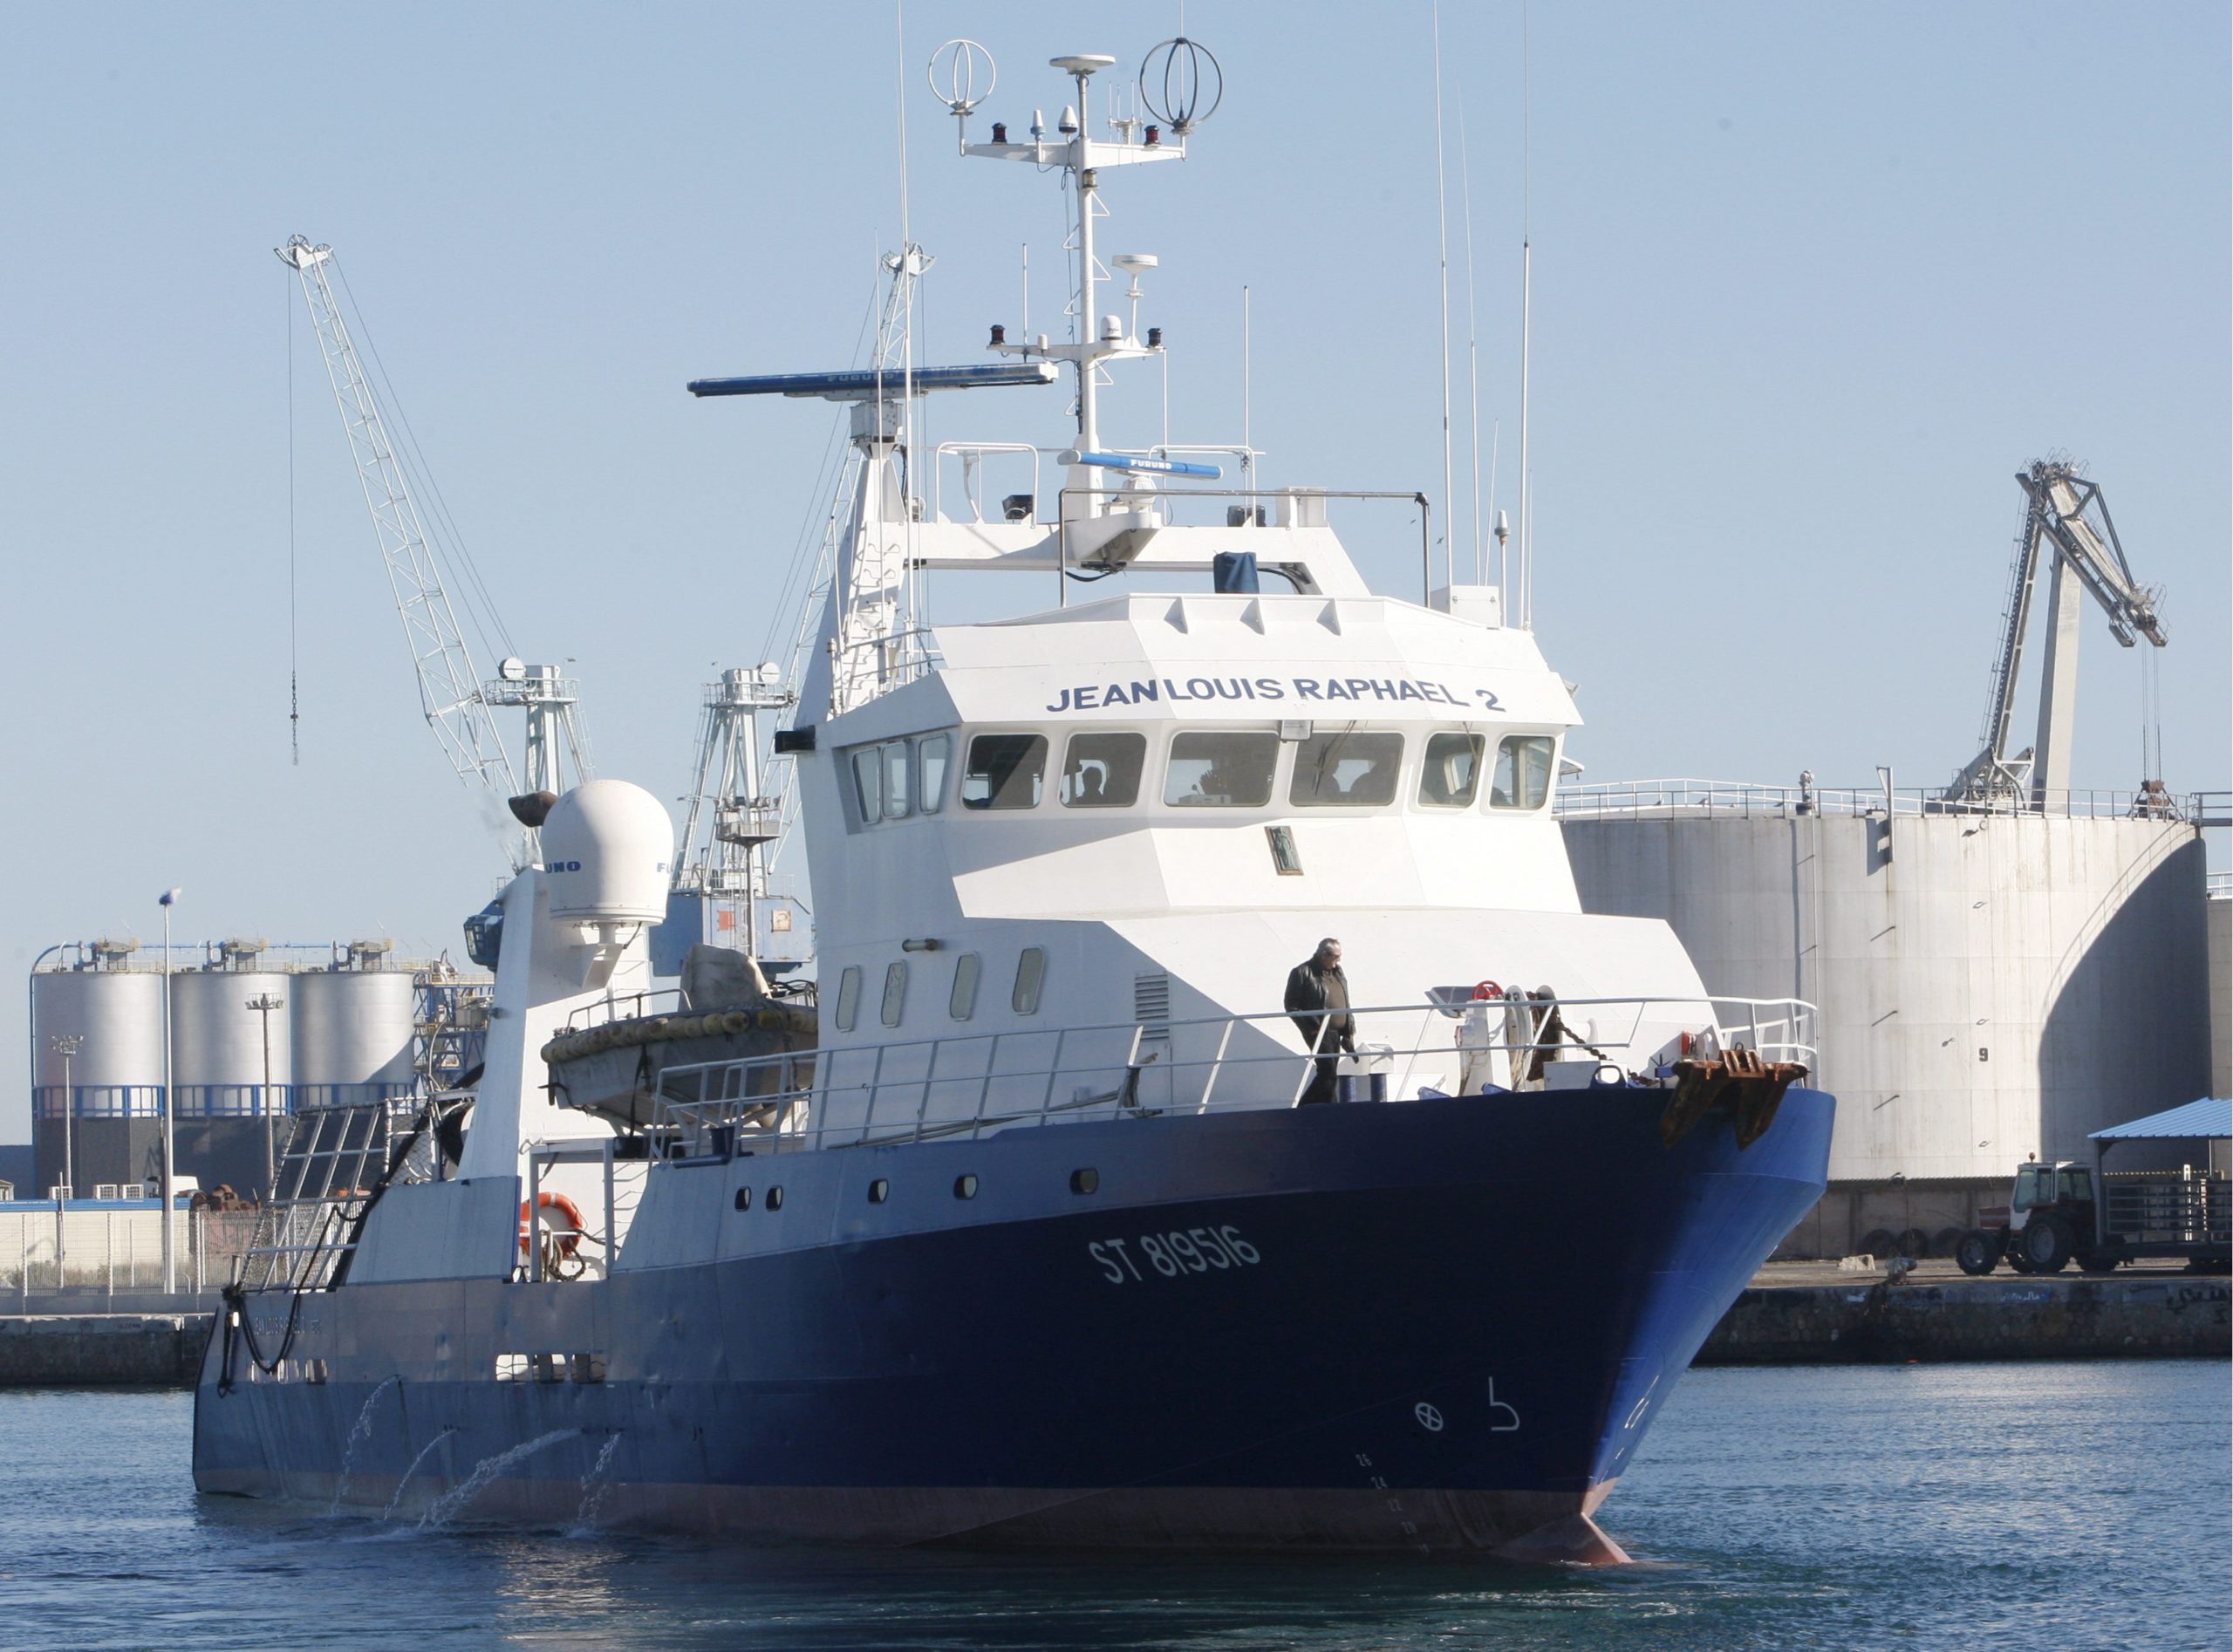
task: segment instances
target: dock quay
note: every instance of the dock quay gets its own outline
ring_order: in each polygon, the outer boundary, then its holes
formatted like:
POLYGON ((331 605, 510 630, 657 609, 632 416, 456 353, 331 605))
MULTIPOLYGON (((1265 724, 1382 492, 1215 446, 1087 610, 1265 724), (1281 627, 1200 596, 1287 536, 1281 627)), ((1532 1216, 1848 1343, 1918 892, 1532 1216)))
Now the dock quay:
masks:
MULTIPOLYGON (((1713 1331, 1695 1362, 1699 1365, 1795 1364, 2233 1356, 2233 1281, 2169 1265, 2126 1267, 2108 1276, 1964 1276, 1949 1262, 1927 1261, 1895 1280, 1882 1266, 1843 1272, 1834 1263, 1769 1264, 1713 1331)), ((212 1313, 192 1298, 148 1312, 74 1312, 65 1297, 51 1297, 41 1311, 0 1315, 0 1387, 191 1386, 208 1332, 212 1313)))
POLYGON ((209 1311, 160 1313, 58 1313, 0 1315, 0 1387, 191 1387, 195 1380, 213 1317, 209 1311))
POLYGON ((2181 1265, 2132 1266, 2107 1275, 1964 1275, 1950 1261, 1925 1261, 1896 1280, 1881 1266, 1842 1272, 1835 1263, 1770 1264, 1759 1273, 1712 1333, 1695 1362, 1696 1365, 1796 1364, 2161 1357, 2226 1357, 2233 1353, 2233 1284, 2225 1276, 2189 1273, 2181 1265))

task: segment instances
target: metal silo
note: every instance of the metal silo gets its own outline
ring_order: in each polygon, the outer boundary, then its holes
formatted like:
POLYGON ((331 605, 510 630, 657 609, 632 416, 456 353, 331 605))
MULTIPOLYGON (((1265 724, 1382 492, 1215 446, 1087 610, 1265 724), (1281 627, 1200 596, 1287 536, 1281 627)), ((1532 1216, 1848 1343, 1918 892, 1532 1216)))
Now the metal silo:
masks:
POLYGON ((276 972, 213 969, 174 974, 171 987, 174 1020, 173 1071, 179 1091, 179 1117, 241 1117, 284 1112, 284 1087, 290 1082, 291 1024, 286 1005, 291 1000, 293 977, 276 972), (277 1001, 282 1007, 265 1013, 251 1007, 256 1000, 277 1001), (259 1103, 268 1070, 273 1094, 259 1103))
POLYGON ((57 1038, 74 1038, 78 1047, 67 1062, 69 1082, 78 1095, 79 1117, 154 1116, 162 1077, 161 975, 153 971, 73 969, 38 973, 32 977, 32 999, 38 1043, 33 1054, 38 1116, 61 1117, 65 1057, 54 1047, 57 1038))
POLYGON ((1634 787, 1579 788, 1560 805, 1566 841, 1586 910, 1669 920, 1715 993, 1807 998, 1820 1007, 1820 1080, 1840 1098, 1827 1197, 1818 1212, 1821 1252, 1944 1246, 1947 1233, 1975 1224, 1977 1206, 2004 1202, 2015 1166, 2027 1157, 2085 1157, 2088 1131, 2200 1095, 2209 1078, 2202 841, 2192 817, 2136 816, 2129 794, 2040 811, 1954 809, 1935 795, 1652 782, 1634 787))
POLYGON ((31 982, 34 1022, 34 1139, 39 1191, 66 1182, 83 1192, 101 1184, 142 1181, 158 1168, 162 1051, 162 978, 153 970, 79 968, 35 973, 31 982), (65 1069, 75 1104, 72 1116, 65 1115, 65 1069))
POLYGON ((295 1101, 297 1109, 369 1100, 407 1090, 412 1084, 416 987, 409 972, 338 968, 300 973, 290 979, 295 1101))

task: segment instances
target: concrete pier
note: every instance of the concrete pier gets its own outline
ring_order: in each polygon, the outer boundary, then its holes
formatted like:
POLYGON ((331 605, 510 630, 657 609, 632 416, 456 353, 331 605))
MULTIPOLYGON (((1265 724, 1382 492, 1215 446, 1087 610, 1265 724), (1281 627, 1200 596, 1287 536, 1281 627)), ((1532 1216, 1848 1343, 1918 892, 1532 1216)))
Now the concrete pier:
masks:
POLYGON ((1830 1267, 1770 1267, 1746 1290, 1714 1331, 1695 1362, 1701 1365, 1883 1362, 2154 1357, 2225 1357, 2233 1353, 2233 1281, 2170 1267, 2121 1270, 2112 1276, 1963 1276, 1950 1264, 1928 1264, 1895 1282, 1881 1269, 1840 1275, 1830 1267))
POLYGON ((0 1316, 0 1387, 191 1386, 195 1378, 213 1316, 208 1314, 99 1314, 0 1316))

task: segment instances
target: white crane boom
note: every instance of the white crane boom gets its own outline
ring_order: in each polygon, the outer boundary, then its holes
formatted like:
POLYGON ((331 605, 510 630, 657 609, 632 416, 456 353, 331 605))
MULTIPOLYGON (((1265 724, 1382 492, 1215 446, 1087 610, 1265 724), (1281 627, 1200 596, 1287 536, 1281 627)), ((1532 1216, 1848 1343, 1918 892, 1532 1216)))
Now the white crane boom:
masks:
POLYGON ((297 272, 349 441, 413 663, 424 714, 459 775, 507 799, 519 790, 516 771, 489 711, 481 677, 462 633, 375 397, 347 329, 327 275, 332 249, 296 235, 277 254, 297 272))

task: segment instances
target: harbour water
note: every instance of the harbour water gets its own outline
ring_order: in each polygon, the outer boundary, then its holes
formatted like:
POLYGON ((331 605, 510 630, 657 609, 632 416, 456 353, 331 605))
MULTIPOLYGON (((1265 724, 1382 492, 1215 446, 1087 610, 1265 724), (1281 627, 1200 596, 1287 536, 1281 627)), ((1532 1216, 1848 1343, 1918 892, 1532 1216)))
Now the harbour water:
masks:
POLYGON ((0 1391, 0 1644, 38 1647, 432 1646, 891 1648, 1813 1648, 1977 1646, 2139 1649, 2227 1647, 2232 1555, 2228 1368, 2222 1361, 1704 1369, 1686 1377, 1602 1519, 1641 1564, 1602 1572, 1532 1571, 1481 1563, 749 1552, 598 1533, 597 1486, 584 1485, 588 1525, 561 1533, 475 1530, 469 1505, 440 1526, 196 1497, 186 1473, 192 1396, 179 1392, 0 1391))

